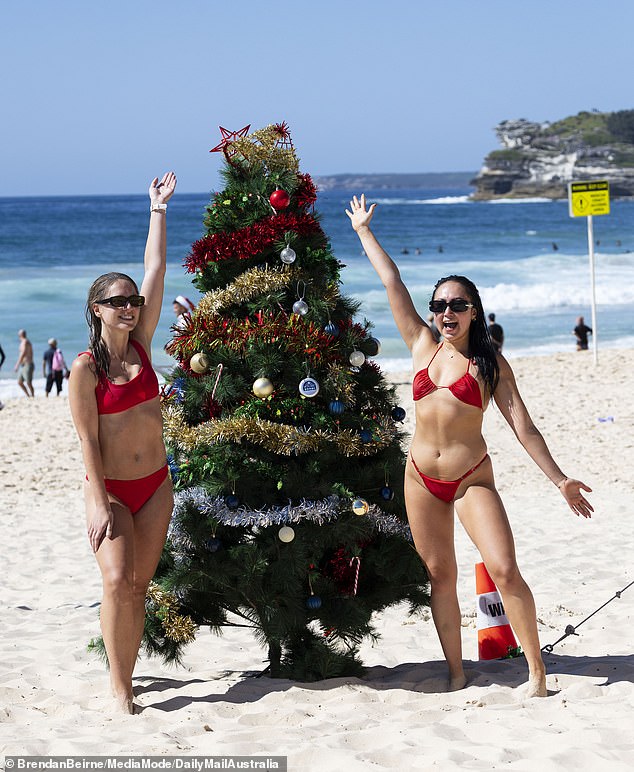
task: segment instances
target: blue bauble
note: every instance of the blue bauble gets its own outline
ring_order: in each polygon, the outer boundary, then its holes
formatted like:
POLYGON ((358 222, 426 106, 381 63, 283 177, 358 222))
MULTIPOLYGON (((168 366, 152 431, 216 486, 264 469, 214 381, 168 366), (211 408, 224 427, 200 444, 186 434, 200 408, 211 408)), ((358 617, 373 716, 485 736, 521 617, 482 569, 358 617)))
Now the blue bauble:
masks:
POLYGON ((208 551, 213 553, 218 551, 222 547, 222 543, 220 539, 213 537, 205 541, 205 547, 208 551))
POLYGON ((406 412, 404 408, 398 406, 393 408, 391 415, 394 421, 401 422, 406 418, 406 412))
POLYGON ((364 350, 367 356, 374 357, 379 354, 381 349, 381 345, 379 340, 373 337, 368 337, 365 342, 364 346, 364 350))
POLYGON ((239 506, 240 502, 239 498, 235 494, 231 494, 225 497, 225 503, 227 507, 231 509, 235 509, 239 506))
POLYGON ((172 455, 168 455, 167 460, 169 471, 172 481, 174 482, 178 479, 179 466, 172 455))
POLYGON ((316 610, 320 608, 322 604, 322 601, 320 597, 316 595, 311 595, 306 601, 306 605, 308 609, 312 610, 316 610))
POLYGON ((332 415, 341 415, 345 409, 345 405, 342 401, 338 400, 334 400, 329 403, 329 410, 332 415))
POLYGON ((174 380, 168 393, 170 395, 174 395, 178 404, 182 403, 184 399, 185 385, 185 379, 182 377, 178 377, 174 379, 174 380))
POLYGON ((359 433, 360 439, 365 443, 369 443, 372 439, 372 434, 370 430, 366 429, 362 429, 359 433))
POLYGON ((380 493, 382 497, 385 501, 390 501, 394 499, 394 491, 387 485, 381 488, 380 493))
POLYGON ((324 326, 324 331, 328 334, 334 337, 338 336, 340 331, 338 326, 334 322, 330 322, 324 326))

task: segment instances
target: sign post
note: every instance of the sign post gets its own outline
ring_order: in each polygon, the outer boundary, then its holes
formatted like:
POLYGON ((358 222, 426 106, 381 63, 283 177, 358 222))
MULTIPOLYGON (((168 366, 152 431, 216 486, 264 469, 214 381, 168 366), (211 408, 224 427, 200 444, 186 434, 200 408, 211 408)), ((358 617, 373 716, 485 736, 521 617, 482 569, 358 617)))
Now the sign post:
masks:
POLYGON ((572 182, 568 184, 569 208, 570 217, 586 216, 587 220, 588 244, 591 285, 591 315, 593 346, 593 356, 595 367, 598 363, 597 323, 596 317, 595 282, 593 220, 593 215, 604 215, 610 213, 609 184, 606 180, 572 182))

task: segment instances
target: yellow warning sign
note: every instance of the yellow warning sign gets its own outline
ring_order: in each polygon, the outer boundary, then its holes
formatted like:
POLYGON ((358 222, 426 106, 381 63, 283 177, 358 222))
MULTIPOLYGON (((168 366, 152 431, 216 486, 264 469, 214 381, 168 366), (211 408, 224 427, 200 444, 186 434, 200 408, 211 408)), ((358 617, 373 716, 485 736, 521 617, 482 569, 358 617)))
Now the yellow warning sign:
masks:
POLYGON ((608 180, 593 180, 595 181, 572 182, 568 184, 569 202, 569 213, 571 217, 576 217, 594 215, 604 215, 610 213, 609 185, 608 180))

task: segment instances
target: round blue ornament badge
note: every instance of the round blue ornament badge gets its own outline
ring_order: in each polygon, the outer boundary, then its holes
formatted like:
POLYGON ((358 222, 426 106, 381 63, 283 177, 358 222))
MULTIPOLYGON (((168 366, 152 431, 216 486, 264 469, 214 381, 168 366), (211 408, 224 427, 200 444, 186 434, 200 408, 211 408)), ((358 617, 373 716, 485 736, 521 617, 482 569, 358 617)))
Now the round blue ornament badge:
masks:
POLYGON ((310 377, 305 377, 299 384, 298 388, 301 395, 305 397, 310 398, 314 397, 318 394, 320 387, 318 382, 314 378, 310 377))

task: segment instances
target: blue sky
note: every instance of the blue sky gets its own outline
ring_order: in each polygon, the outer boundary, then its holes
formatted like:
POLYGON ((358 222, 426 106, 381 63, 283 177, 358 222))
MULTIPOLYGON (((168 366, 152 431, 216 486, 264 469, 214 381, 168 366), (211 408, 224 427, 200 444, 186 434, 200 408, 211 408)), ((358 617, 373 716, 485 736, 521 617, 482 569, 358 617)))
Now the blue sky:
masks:
POLYGON ((607 111, 634 108, 631 80, 634 69, 634 2, 630 0, 532 0, 523 4, 512 0, 388 0, 292 2, 216 2, 212 0, 111 0, 99 4, 93 0, 3 0, 0 39, 2 126, 0 196, 131 193, 144 192, 148 179, 168 168, 176 169, 181 192, 205 192, 219 185, 220 155, 207 152, 219 141, 219 124, 233 130, 250 123, 253 129, 285 119, 290 125, 303 170, 313 174, 478 170, 486 153, 498 146, 492 129, 503 119, 522 117, 538 121, 553 120, 587 109, 607 111))

